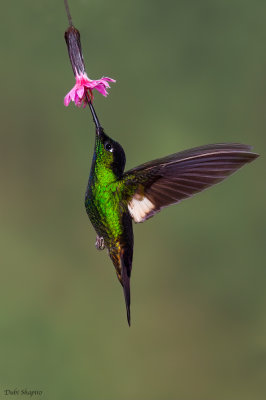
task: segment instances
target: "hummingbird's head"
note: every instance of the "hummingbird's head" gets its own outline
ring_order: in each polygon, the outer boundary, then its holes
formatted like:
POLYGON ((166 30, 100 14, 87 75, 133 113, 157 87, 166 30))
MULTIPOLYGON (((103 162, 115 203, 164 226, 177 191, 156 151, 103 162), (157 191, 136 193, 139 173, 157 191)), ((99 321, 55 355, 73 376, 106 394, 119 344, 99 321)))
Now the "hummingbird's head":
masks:
POLYGON ((126 160, 125 153, 122 147, 119 143, 115 141, 105 134, 102 127, 98 127, 100 128, 96 128, 96 141, 95 146, 96 156, 100 159, 100 163, 107 168, 112 170, 115 175, 119 178, 122 176, 125 166, 126 160))

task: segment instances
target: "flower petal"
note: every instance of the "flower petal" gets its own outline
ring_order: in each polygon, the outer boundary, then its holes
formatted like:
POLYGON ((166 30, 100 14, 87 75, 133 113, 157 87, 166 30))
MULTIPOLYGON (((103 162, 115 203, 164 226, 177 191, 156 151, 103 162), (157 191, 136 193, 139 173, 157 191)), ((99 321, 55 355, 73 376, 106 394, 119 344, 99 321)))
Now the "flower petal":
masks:
POLYGON ((74 102, 76 106, 80 107, 83 102, 83 108, 88 104, 86 95, 86 93, 92 102, 93 100, 93 95, 92 91, 95 89, 105 97, 108 95, 107 88, 111 88, 108 82, 117 82, 113 79, 108 77, 103 77, 97 80, 93 80, 89 79, 86 73, 81 74, 76 74, 76 84, 64 98, 64 102, 65 106, 69 105, 70 101, 74 102))
POLYGON ((67 107, 69 104, 71 100, 69 94, 69 93, 65 96, 64 101, 64 105, 67 107))
POLYGON ((77 87, 76 92, 77 94, 80 99, 84 96, 84 86, 82 86, 78 88, 77 87))
POLYGON ((99 84, 94 88, 105 97, 108 95, 106 94, 108 94, 106 89, 104 85, 100 84, 99 84))

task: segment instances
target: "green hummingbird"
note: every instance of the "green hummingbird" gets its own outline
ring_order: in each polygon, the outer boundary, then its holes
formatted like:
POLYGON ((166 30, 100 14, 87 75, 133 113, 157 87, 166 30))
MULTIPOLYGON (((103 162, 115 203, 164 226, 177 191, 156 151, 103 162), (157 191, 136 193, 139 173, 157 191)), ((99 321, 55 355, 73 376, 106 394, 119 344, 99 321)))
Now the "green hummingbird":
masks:
POLYGON ((134 239, 132 221, 138 223, 143 222, 157 213, 163 208, 179 202, 223 180, 245 164, 250 162, 257 158, 258 154, 251 152, 251 146, 235 143, 224 143, 207 145, 183 151, 155 160, 151 161, 125 172, 126 157, 122 146, 107 135, 101 126, 91 103, 89 103, 96 129, 94 152, 89 179, 85 197, 85 205, 88 216, 97 234, 95 246, 100 250, 107 248, 110 257, 114 265, 118 279, 123 288, 127 312, 127 319, 130 326, 130 281, 132 265, 134 239))
POLYGON ((83 103, 89 106, 96 127, 95 146, 90 175, 85 197, 85 207, 90 220, 97 234, 96 247, 100 250, 107 248, 110 257, 114 265, 118 279, 123 288, 127 312, 127 319, 130 326, 130 280, 132 267, 133 249, 134 242, 132 221, 138 223, 143 222, 157 213, 163 208, 179 202, 223 180, 245 164, 251 162, 259 155, 252 152, 250 146, 234 143, 227 143, 208 145, 187 150, 177 153, 146 163, 124 173, 126 161, 125 153, 121 145, 106 134, 100 124, 92 103, 92 89, 96 89, 106 97, 109 82, 114 82, 113 79, 104 77, 96 81, 90 80, 86 74, 82 52, 79 32, 73 25, 67 1, 64 0, 69 23, 69 27, 65 33, 65 38, 73 71, 76 78, 76 85, 67 95, 64 102, 67 107, 71 99, 78 107, 83 103))

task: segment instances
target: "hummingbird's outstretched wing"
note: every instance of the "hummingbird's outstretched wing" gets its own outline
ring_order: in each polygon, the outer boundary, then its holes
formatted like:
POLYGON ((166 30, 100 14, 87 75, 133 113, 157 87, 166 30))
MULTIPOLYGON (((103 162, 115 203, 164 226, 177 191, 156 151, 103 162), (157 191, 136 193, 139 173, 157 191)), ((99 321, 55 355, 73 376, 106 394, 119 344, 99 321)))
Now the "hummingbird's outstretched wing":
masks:
POLYGON ((187 150, 159 159, 143 164, 126 172, 123 177, 124 186, 127 194, 129 212, 135 222, 142 222, 151 217, 165 207, 179 202, 223 180, 245 164, 250 162, 259 156, 251 151, 251 146, 234 143, 223 143, 203 146, 187 150))

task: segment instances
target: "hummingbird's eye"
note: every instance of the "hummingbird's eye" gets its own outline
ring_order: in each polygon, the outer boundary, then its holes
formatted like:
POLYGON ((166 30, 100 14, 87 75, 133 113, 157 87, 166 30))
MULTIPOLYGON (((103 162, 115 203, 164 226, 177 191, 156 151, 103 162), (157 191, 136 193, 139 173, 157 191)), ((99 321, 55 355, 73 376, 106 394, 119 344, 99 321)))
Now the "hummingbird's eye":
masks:
POLYGON ((108 141, 105 145, 105 149, 108 151, 112 152, 113 151, 113 147, 112 146, 108 141))

